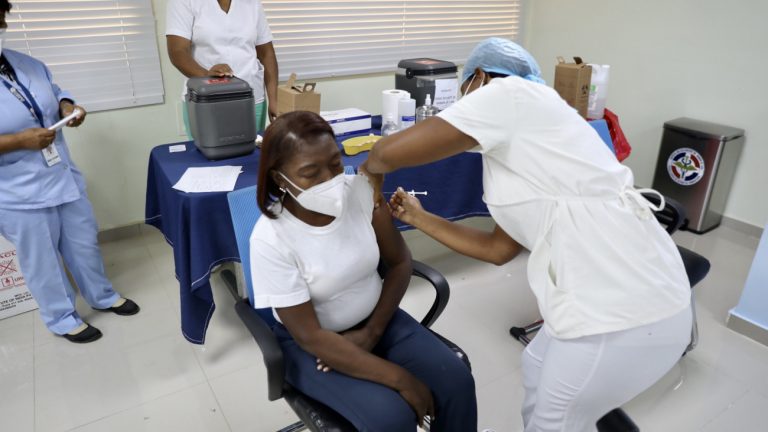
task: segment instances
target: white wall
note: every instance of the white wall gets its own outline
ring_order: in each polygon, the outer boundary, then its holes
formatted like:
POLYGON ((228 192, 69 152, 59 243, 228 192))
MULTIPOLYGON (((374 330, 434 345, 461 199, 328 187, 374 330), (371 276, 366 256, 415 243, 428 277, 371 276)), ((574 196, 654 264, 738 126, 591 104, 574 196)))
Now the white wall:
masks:
MULTIPOLYGON (((180 135, 179 102, 183 82, 181 74, 170 64, 167 56, 164 32, 165 24, 165 0, 152 0, 157 21, 158 43, 166 95, 164 104, 89 114, 85 124, 77 129, 66 129, 66 135, 71 152, 76 163, 86 176, 89 195, 102 230, 143 222, 144 218, 147 166, 151 149, 157 145, 186 140, 185 136, 180 135)), ((340 79, 321 80, 318 89, 322 94, 322 109, 335 109, 354 106, 377 113, 381 110, 381 91, 394 87, 394 74, 379 74, 340 79)))
POLYGON ((607 106, 618 114, 634 152, 626 162, 635 172, 637 185, 651 186, 664 121, 684 116, 745 128, 747 139, 725 214, 730 217, 761 227, 768 221, 768 103, 768 79, 765 74, 768 69, 768 2, 757 0, 730 2, 719 0, 572 1, 558 0, 527 0, 526 44, 541 64, 547 82, 552 83, 556 56, 571 57, 577 54, 589 62, 612 65, 607 106))

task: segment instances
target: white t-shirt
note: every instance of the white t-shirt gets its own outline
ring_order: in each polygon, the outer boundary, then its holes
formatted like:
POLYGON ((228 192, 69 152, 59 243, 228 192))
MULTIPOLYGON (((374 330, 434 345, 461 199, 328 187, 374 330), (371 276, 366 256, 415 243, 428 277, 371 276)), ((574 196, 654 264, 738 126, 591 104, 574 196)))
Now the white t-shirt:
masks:
POLYGON ((273 220, 261 215, 250 237, 252 280, 254 295, 254 308, 278 308, 294 306, 311 300, 322 328, 336 332, 344 331, 361 322, 373 312, 381 293, 382 281, 377 272, 380 254, 372 224, 373 206, 373 190, 365 177, 347 175, 345 179, 345 189, 343 213, 328 225, 321 227, 310 226, 292 215, 289 211, 277 208, 278 218, 273 220))
POLYGON ((648 204, 633 188, 633 176, 630 169, 620 164, 593 128, 551 88, 516 77, 493 80, 486 86, 465 97, 438 115, 478 142, 483 158, 484 199, 492 216, 502 229, 531 252, 528 265, 528 279, 548 329, 554 336, 565 339, 628 329, 664 319, 684 309, 690 302, 690 287, 680 255, 670 237, 653 217, 648 204))
MULTIPOLYGON (((166 35, 180 36, 192 42, 192 54, 195 61, 207 70, 217 64, 227 64, 232 68, 234 75, 248 82, 253 89, 256 103, 264 101, 264 69, 257 57, 256 46, 265 44, 272 41, 272 35, 260 0, 233 0, 228 14, 224 12, 216 0, 169 0, 167 6, 166 35)), ((186 95, 186 81, 182 93, 186 95)))

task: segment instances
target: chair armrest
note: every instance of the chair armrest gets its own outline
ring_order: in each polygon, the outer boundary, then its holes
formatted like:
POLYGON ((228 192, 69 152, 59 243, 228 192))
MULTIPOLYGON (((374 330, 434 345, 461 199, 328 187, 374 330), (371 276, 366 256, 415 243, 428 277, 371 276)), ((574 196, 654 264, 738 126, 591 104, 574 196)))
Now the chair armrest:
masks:
POLYGON ((275 335, 270 328, 259 315, 257 311, 250 305, 247 299, 242 299, 236 302, 235 308, 238 315, 252 335, 261 350, 264 363, 267 371, 268 387, 268 400, 273 401, 278 400, 283 396, 284 380, 284 362, 282 349, 275 335))
POLYGON ((697 253, 683 247, 679 246, 678 247, 691 287, 693 287, 706 277, 711 267, 710 261, 697 253))
MULTIPOLYGON (((685 208, 681 203, 664 195, 664 198, 666 205, 663 209, 655 213, 657 220, 666 227, 666 231, 671 235, 683 226, 687 216, 685 208)), ((655 205, 660 204, 660 199, 656 194, 650 193, 643 193, 643 197, 655 205)))
POLYGON ((412 265, 413 270, 412 274, 425 280, 433 286, 436 292, 435 301, 426 315, 422 320, 421 324, 428 328, 434 323, 444 310, 450 298, 450 290, 448 282, 443 275, 431 267, 419 261, 413 260, 412 265))

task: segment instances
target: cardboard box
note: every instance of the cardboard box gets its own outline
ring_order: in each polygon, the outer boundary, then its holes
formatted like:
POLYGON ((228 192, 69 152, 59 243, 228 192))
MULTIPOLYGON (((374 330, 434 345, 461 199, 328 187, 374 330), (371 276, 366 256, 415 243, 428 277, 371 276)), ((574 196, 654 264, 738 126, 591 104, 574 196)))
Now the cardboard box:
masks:
POLYGON ((555 77, 554 88, 567 103, 578 111, 581 116, 586 118, 587 116, 592 70, 591 66, 584 63, 580 57, 574 57, 575 63, 566 63, 562 57, 558 57, 558 63, 555 69, 555 77))
POLYGON ((320 93, 315 92, 316 83, 306 83, 301 86, 296 85, 296 74, 291 74, 289 80, 283 85, 278 86, 278 92, 277 96, 278 102, 278 115, 294 111, 308 111, 316 113, 320 113, 320 103, 321 97, 320 93))
POLYGON ((355 108, 349 108, 335 111, 326 111, 319 113, 331 126, 337 137, 341 137, 351 135, 370 132, 372 125, 372 121, 371 114, 362 110, 355 108))
POLYGON ((27 287, 19 265, 15 247, 6 239, 0 236, 0 319, 11 317, 38 308, 37 304, 33 298, 27 287))

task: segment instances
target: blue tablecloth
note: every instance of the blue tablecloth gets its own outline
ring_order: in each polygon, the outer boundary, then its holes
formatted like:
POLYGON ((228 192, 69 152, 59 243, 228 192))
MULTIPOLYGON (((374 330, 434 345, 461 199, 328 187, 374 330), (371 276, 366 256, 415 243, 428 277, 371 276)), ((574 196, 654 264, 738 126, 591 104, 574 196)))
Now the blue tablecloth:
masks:
MULTIPOLYGON (((152 149, 149 162, 146 199, 146 223, 159 229, 173 248, 176 276, 180 283, 182 333, 188 341, 203 345, 208 323, 215 309, 209 278, 211 270, 217 265, 229 261, 240 261, 225 193, 185 193, 172 188, 187 168, 229 165, 243 165, 243 172, 236 183, 236 189, 255 185, 258 170, 259 150, 247 156, 219 161, 209 161, 197 150, 192 142, 186 142, 186 151, 171 153, 167 144, 152 149)), ((419 198, 426 209, 445 218, 456 220, 472 216, 488 216, 487 208, 482 201, 482 165, 480 155, 466 153, 424 166, 401 170, 386 177, 384 192, 392 192, 398 186, 429 194, 419 198)), ((345 157, 344 164, 358 167, 367 157, 366 152, 352 157, 345 157)), ((400 225, 401 230, 411 228, 400 225)))

